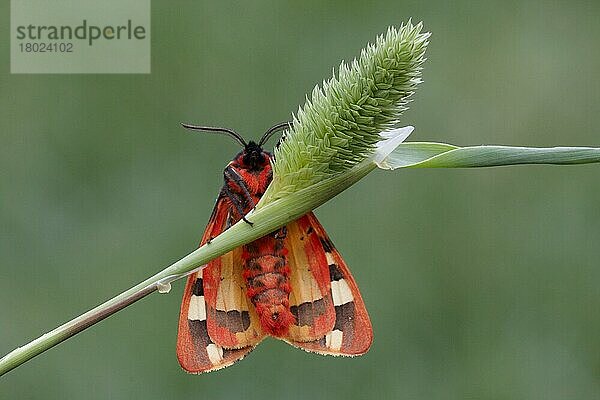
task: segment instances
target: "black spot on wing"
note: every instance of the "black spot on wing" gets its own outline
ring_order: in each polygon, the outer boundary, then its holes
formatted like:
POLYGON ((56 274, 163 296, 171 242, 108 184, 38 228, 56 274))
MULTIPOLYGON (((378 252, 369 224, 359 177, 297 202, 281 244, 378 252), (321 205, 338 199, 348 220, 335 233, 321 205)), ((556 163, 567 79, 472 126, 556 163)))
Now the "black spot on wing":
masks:
POLYGON ((242 326, 244 331, 248 329, 250 325, 250 318, 249 313, 248 311, 244 311, 241 313, 242 319, 242 326))
POLYGON ((312 311, 312 303, 306 302, 296 306, 290 307, 290 311, 294 316, 296 320, 296 325, 301 326, 309 326, 313 324, 314 318, 312 311))
POLYGON ((299 307, 301 306, 291 306, 290 309, 290 311, 295 318, 296 322, 296 325, 299 325, 299 307))
POLYGON ((228 311, 216 310, 215 319, 218 325, 227 329, 234 333, 246 331, 250 325, 250 319, 248 311, 244 311, 232 310, 228 311))
POLYGON ((331 264, 329 265, 330 279, 332 281, 338 281, 344 278, 344 276, 342 272, 339 267, 335 264, 331 264))
POLYGON ((342 305, 335 307, 336 317, 335 324, 333 330, 339 330, 343 332, 343 341, 345 346, 349 346, 352 342, 354 334, 355 306, 355 302, 349 302, 342 305))
POLYGON ((199 346, 205 348, 208 344, 213 343, 208 334, 207 327, 207 320, 188 320, 190 331, 194 344, 199 346))
POLYGON ((325 303, 323 299, 320 299, 313 302, 306 302, 299 305, 290 307, 290 311, 296 318, 296 325, 301 326, 310 326, 314 325, 314 320, 325 312, 325 303))
POLYGON ((352 324, 355 316, 355 307, 354 302, 349 302, 335 307, 336 316, 336 320, 334 328, 345 332, 347 325, 352 324))
POLYGON ((213 343, 208 335, 207 326, 207 320, 188 320, 188 324, 193 345, 194 351, 195 362, 202 365, 210 365, 212 364, 208 356, 206 348, 209 344, 213 343))
POLYGON ((325 252, 332 252, 335 248, 335 247, 329 238, 319 237, 321 243, 325 252))
POLYGON ((197 278, 193 286, 193 295, 199 296, 203 296, 203 281, 201 278, 197 278))
POLYGON ((314 230, 312 226, 309 226, 306 232, 308 234, 310 234, 314 232, 314 230))
POLYGON ((194 352, 193 357, 195 358, 194 362, 205 367, 201 371, 207 370, 209 366, 223 365, 227 362, 233 362, 242 358, 253 349, 249 347, 239 349, 232 349, 222 348, 223 353, 222 357, 224 361, 223 363, 213 364, 208 355, 207 350, 207 346, 214 343, 207 334, 207 324, 206 320, 201 321, 195 320, 188 321, 194 347, 194 352))

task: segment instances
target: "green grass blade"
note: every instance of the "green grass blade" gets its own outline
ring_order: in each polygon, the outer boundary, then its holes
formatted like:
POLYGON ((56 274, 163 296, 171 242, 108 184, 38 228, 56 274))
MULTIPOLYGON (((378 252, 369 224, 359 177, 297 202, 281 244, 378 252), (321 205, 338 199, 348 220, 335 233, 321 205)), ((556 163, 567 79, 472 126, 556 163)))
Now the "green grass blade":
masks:
POLYGON ((486 167, 525 164, 551 164, 568 165, 573 164, 596 163, 600 162, 600 148, 586 147, 558 147, 546 148, 499 146, 478 146, 460 147, 441 143, 419 142, 407 142, 400 145, 385 159, 380 163, 379 167, 385 169, 412 168, 463 168, 486 167))

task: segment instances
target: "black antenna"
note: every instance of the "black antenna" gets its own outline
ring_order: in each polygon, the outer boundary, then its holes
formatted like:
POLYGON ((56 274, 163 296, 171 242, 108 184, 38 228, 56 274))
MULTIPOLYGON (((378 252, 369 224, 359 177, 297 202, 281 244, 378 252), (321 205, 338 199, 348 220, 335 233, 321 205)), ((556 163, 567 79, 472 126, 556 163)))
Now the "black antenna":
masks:
POLYGON ((218 133, 224 134, 232 138, 246 148, 247 144, 243 138, 236 132, 230 129, 226 128, 217 127, 201 126, 197 126, 184 123, 180 123, 183 127, 190 130, 203 131, 218 133))
POLYGON ((278 124, 272 127, 264 133, 258 144, 261 148, 263 144, 275 133, 286 128, 290 128, 292 123, 293 122, 287 121, 278 124))

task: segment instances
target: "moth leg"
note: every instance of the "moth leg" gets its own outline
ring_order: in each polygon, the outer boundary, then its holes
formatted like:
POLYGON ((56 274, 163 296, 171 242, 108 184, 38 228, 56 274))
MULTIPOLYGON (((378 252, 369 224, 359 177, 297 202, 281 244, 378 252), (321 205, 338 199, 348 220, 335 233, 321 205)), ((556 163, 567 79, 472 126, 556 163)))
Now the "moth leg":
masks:
POLYGON ((242 219, 248 224, 253 225, 252 223, 245 218, 245 214, 241 208, 241 204, 239 204, 239 199, 235 199, 238 201, 237 206, 232 198, 232 194, 227 185, 228 182, 232 181, 238 185, 242 190, 247 202, 250 204, 252 209, 254 209, 256 205, 251 195, 245 182, 244 181, 234 168, 229 165, 224 170, 225 187, 224 185, 225 192, 232 201, 236 207, 237 211, 242 215, 242 219))
POLYGON ((234 182, 240 187, 248 202, 252 207, 250 208, 255 208, 256 205, 251 194, 250 193, 247 186, 245 182, 237 172, 234 168, 229 165, 224 169, 224 175, 226 182, 229 180, 234 182))
POLYGON ((224 185, 222 189, 224 194, 229 198, 232 204, 236 209, 237 211, 242 217, 241 219, 247 223, 252 227, 253 223, 247 220, 245 217, 244 211, 240 202, 239 198, 235 196, 235 194, 231 192, 226 183, 226 185, 224 185))

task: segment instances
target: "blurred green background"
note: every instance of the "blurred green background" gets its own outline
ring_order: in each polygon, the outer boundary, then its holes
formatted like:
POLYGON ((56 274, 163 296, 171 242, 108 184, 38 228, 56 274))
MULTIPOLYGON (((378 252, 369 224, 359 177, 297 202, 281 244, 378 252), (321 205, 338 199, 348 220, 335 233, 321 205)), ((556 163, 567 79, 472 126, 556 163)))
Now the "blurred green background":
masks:
MULTIPOLYGON (((233 141, 218 136, 192 134, 179 127, 180 121, 227 126, 255 139, 272 124, 288 119, 316 83, 320 83, 342 59, 350 60, 379 33, 412 17, 433 33, 424 72, 424 81, 402 121, 417 127, 411 139, 459 144, 565 145, 600 146, 600 2, 488 2, 358 1, 250 2, 152 1, 152 73, 148 75, 11 75, 8 57, 9 1, 0 5, 0 221, 0 354, 9 351, 125 289, 193 250, 201 236, 222 181, 222 168, 239 149, 233 141)), ((304 353, 276 340, 266 340, 248 358, 231 368, 199 377, 183 373, 174 354, 182 282, 177 282, 169 295, 154 294, 0 378, 0 399, 130 399, 401 398, 412 399, 600 399, 600 166, 528 166, 473 170, 419 170, 374 173, 318 210, 318 216, 353 271, 371 315, 376 338, 368 355, 350 360, 304 353)))

